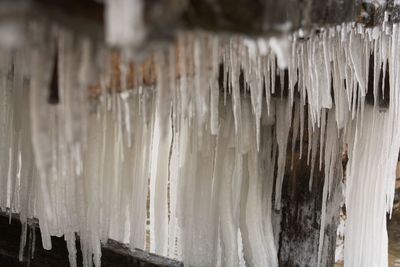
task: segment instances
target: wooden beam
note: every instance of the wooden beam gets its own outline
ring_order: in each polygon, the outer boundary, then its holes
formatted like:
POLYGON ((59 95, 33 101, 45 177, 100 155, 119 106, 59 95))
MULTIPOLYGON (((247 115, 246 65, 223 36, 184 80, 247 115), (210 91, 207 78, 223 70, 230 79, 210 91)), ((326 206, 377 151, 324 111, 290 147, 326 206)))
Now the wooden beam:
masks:
MULTIPOLYGON (((389 21, 400 22, 400 6, 396 5, 391 1, 379 6, 371 3, 365 3, 355 0, 344 1, 334 0, 321 1, 309 0, 288 0, 284 1, 268 0, 239 0, 234 2, 227 0, 145 0, 144 5, 144 21, 147 32, 147 39, 143 48, 151 47, 153 43, 171 42, 178 31, 199 29, 222 33, 236 33, 248 35, 265 36, 275 35, 296 30, 300 28, 307 30, 323 26, 336 25, 352 21, 363 23, 370 27, 380 24, 384 19, 384 12, 388 13, 389 21)), ((104 40, 104 5, 103 1, 85 0, 34 0, 30 1, 18 0, 3 0, 0 4, 0 23, 3 18, 14 18, 21 14, 30 19, 34 18, 48 21, 68 28, 75 32, 96 38, 99 42, 104 40)))
MULTIPOLYGON (((335 159, 336 164, 330 194, 327 200, 325 221, 321 222, 323 190, 325 180, 324 173, 324 165, 320 170, 319 165, 319 152, 316 154, 312 185, 309 189, 310 174, 311 170, 310 166, 312 163, 307 164, 307 145, 308 135, 305 131, 303 139, 303 154, 301 159, 299 159, 300 154, 299 147, 299 138, 296 142, 294 156, 291 152, 291 142, 288 143, 288 152, 285 175, 282 190, 282 209, 273 213, 274 228, 279 230, 278 256, 279 260, 279 266, 291 267, 302 266, 317 266, 321 223, 325 223, 324 238, 320 266, 333 267, 335 262, 335 255, 337 231, 337 227, 339 222, 340 208, 339 204, 343 198, 340 185, 343 177, 342 152, 340 148, 335 159), (291 162, 293 159, 293 168, 291 168, 291 162)), ((291 140, 291 134, 289 134, 289 140, 291 140)), ((339 135, 340 141, 343 135, 339 135)), ((313 139, 318 137, 313 135, 313 139)), ((316 150, 319 151, 319 145, 316 150)), ((338 144, 342 144, 339 140, 338 144)))
MULTIPOLYGON (((11 218, 11 223, 9 223, 9 215, 3 212, 0 215, 0 266, 18 266, 49 267, 59 266, 58 267, 69 266, 67 247, 63 237, 52 237, 52 251, 44 250, 42 246, 40 231, 37 220, 29 220, 27 226, 27 242, 25 247, 23 261, 21 262, 18 260, 19 256, 20 242, 22 226, 17 215, 13 214, 11 218)), ((114 240, 108 240, 108 242, 102 245, 102 266, 106 267, 125 266, 152 267, 180 267, 184 265, 177 261, 150 253, 140 250, 130 251, 128 247, 114 240)), ((80 250, 80 243, 78 237, 76 242, 77 254, 77 258, 78 266, 82 266, 82 254, 80 250)))

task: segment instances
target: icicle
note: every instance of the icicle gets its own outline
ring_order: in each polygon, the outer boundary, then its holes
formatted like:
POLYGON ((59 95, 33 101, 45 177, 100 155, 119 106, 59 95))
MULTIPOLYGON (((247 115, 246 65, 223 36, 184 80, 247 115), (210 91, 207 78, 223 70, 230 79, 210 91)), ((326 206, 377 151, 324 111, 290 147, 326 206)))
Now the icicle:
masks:
MULTIPOLYGON (((220 174, 221 176, 221 189, 219 197, 219 208, 221 224, 220 228, 221 234, 222 260, 222 264, 226 266, 237 266, 239 259, 237 252, 237 226, 235 222, 234 213, 232 202, 233 195, 232 188, 232 177, 234 174, 234 168, 235 156, 232 150, 230 148, 225 152, 229 152, 225 154, 224 167, 224 172, 220 174)), ((234 132, 230 132, 228 138, 232 140, 235 137, 233 136, 234 132)), ((236 143, 236 147, 238 146, 236 143)))
POLYGON ((269 56, 267 56, 262 59, 263 69, 263 80, 265 87, 265 93, 267 108, 267 113, 269 116, 270 112, 270 108, 271 104, 270 105, 271 99, 271 79, 269 59, 269 56))
POLYGON ((277 63, 279 68, 281 69, 285 69, 289 65, 289 61, 287 57, 290 53, 289 51, 290 43, 288 37, 283 37, 281 38, 271 38, 269 44, 271 48, 275 53, 277 57, 277 63))
POLYGON ((281 204, 281 192, 284 175, 285 169, 286 157, 287 141, 290 128, 292 113, 291 104, 286 100, 281 100, 281 102, 276 104, 276 136, 279 149, 278 159, 277 161, 278 171, 276 180, 275 193, 275 209, 280 210, 281 204))
POLYGON ((348 173, 348 180, 346 196, 347 219, 346 223, 345 262, 346 266, 387 266, 387 253, 386 210, 386 194, 387 184, 381 182, 380 177, 393 177, 395 170, 395 164, 392 163, 398 160, 393 156, 398 154, 398 141, 394 144, 390 141, 398 131, 393 131, 392 110, 386 114, 382 114, 372 111, 371 108, 365 108, 364 121, 362 129, 352 132, 353 138, 347 141, 351 144, 349 151, 350 159, 347 167, 348 173), (370 214, 375 219, 367 224, 366 214, 370 214), (358 240, 364 240, 361 246, 358 240), (371 195, 376 196, 371 199, 371 195))
MULTIPOLYGON (((195 36, 194 39, 193 57, 194 65, 194 99, 196 111, 197 121, 199 129, 201 129, 206 121, 206 117, 209 111, 209 103, 210 87, 206 86, 203 86, 207 84, 205 77, 206 73, 206 67, 205 60, 203 60, 205 51, 204 46, 205 39, 201 36, 195 36)), ((199 134, 203 133, 199 130, 199 134)))
POLYGON ((257 149, 259 148, 260 140, 260 124, 262 107, 263 81, 261 75, 261 70, 260 72, 261 66, 260 57, 257 53, 257 44, 251 40, 245 40, 245 44, 248 50, 249 58, 249 66, 243 68, 248 69, 253 69, 253 71, 248 75, 249 83, 251 94, 251 101, 253 113, 255 115, 256 131, 257 149))
POLYGON ((311 192, 312 190, 314 174, 316 161, 316 157, 318 150, 318 145, 320 140, 319 138, 320 136, 315 133, 312 133, 316 135, 317 136, 313 136, 312 140, 309 140, 310 143, 311 141, 311 145, 309 145, 309 151, 311 151, 311 159, 309 155, 307 164, 308 164, 309 166, 311 161, 311 166, 309 184, 309 191, 311 192))
POLYGON ((273 132, 268 124, 263 124, 263 132, 267 133, 264 135, 261 141, 261 146, 262 146, 260 158, 265 160, 266 164, 261 164, 261 174, 263 182, 262 198, 263 208, 262 210, 263 214, 263 218, 264 246, 266 250, 267 258, 270 267, 278 266, 277 244, 275 242, 279 239, 275 237, 279 231, 275 232, 272 225, 272 221, 273 217, 272 212, 273 207, 272 206, 274 174, 276 146, 273 141, 273 132))
MULTIPOLYGON (((297 102, 295 102, 293 118, 292 132, 292 136, 291 145, 292 143, 291 151, 292 155, 291 162, 291 170, 293 170, 293 165, 295 154, 295 150, 297 139, 298 138, 300 113, 298 111, 299 107, 301 104, 297 102)), ((301 140, 300 141, 301 143, 301 140)))
POLYGON ((260 202, 262 197, 261 198, 262 189, 259 185, 260 183, 259 179, 261 178, 259 173, 260 169, 259 163, 257 157, 257 153, 254 148, 248 155, 249 189, 247 196, 246 216, 246 220, 247 230, 249 234, 250 246, 251 255, 249 265, 256 266, 269 266, 265 247, 264 246, 265 242, 264 240, 262 219, 258 217, 263 213, 259 210, 262 206, 260 202))
POLYGON ((22 262, 24 259, 24 252, 26 244, 27 228, 27 224, 26 222, 21 225, 22 227, 20 240, 19 257, 18 257, 20 262, 22 262))
POLYGON ((319 164, 319 168, 321 171, 322 165, 322 161, 324 148, 325 144, 326 120, 326 109, 322 109, 321 119, 320 136, 319 140, 320 145, 319 143, 320 152, 319 150, 320 155, 319 164))
MULTIPOLYGON (((271 217, 272 191, 273 173, 270 172, 274 158, 267 158, 271 153, 271 146, 272 136, 268 134, 268 138, 263 138, 262 146, 260 148, 261 152, 256 152, 256 144, 252 141, 251 149, 246 157, 247 163, 244 169, 245 177, 243 182, 245 185, 242 190, 243 198, 242 213, 244 210, 242 230, 244 234, 244 251, 247 264, 253 266, 277 266, 276 249, 273 240, 271 241, 272 232, 271 217), (261 155, 269 166, 260 165, 261 155), (263 206, 266 202, 267 206, 263 206), (265 222, 262 218, 266 218, 265 222)), ((270 129, 264 128, 262 129, 268 129, 266 133, 271 133, 270 129)), ((253 138, 255 134, 253 126, 253 138)))
POLYGON ((75 267, 77 266, 76 259, 76 255, 77 251, 76 248, 75 233, 67 233, 65 234, 66 244, 67 242, 68 255, 70 267, 75 267))
MULTIPOLYGON (((40 181, 41 195, 44 201, 43 202, 45 212, 43 215, 51 220, 52 216, 51 205, 47 182, 46 180, 50 171, 52 162, 51 147, 48 143, 51 126, 49 120, 48 115, 54 113, 46 102, 47 96, 47 89, 50 85, 50 75, 54 64, 50 61, 49 52, 55 50, 51 47, 39 47, 37 51, 33 51, 32 60, 32 74, 30 100, 32 131, 32 140, 36 164, 39 171, 40 181), (40 64, 41 68, 37 68, 40 64)), ((48 232, 46 233, 47 228, 45 225, 42 232, 43 240, 44 248, 51 249, 50 236, 47 236, 48 232)), ((39 39, 43 34, 39 25, 35 25, 38 37, 39 39)))
MULTIPOLYGON (((168 169, 172 134, 171 129, 171 118, 169 98, 164 98, 169 95, 164 91, 169 90, 161 85, 157 91, 157 103, 155 119, 155 126, 153 134, 151 162, 152 162, 150 184, 150 190, 152 202, 150 204, 150 218, 151 226, 150 230, 151 238, 150 244, 151 250, 161 255, 167 255, 168 233, 168 201, 167 197, 168 169)), ((161 70, 158 70, 158 75, 159 83, 164 83, 161 70)), ((158 61, 159 65, 163 65, 161 61, 158 61)))
POLYGON ((349 47, 350 56, 352 63, 352 67, 354 68, 355 76, 357 80, 360 87, 362 97, 366 95, 366 81, 365 74, 362 70, 363 64, 363 59, 367 55, 363 55, 362 50, 362 39, 360 35, 358 34, 350 34, 349 47))
POLYGON ((304 105, 301 100, 300 107, 300 140, 300 147, 299 156, 300 160, 302 158, 303 150, 303 146, 304 124, 305 124, 304 119, 304 105))
POLYGON ((331 87, 331 70, 330 65, 331 65, 329 57, 329 44, 326 37, 327 33, 325 30, 322 37, 322 44, 318 44, 318 63, 313 67, 318 68, 323 68, 318 72, 317 79, 317 89, 321 91, 321 100, 320 100, 322 108, 332 108, 331 87))
POLYGON ((129 93, 127 92, 122 92, 121 95, 122 100, 123 104, 124 112, 124 122, 126 130, 126 135, 127 139, 128 147, 131 147, 132 143, 131 123, 130 114, 129 101, 128 103, 129 93))
MULTIPOLYGON (((337 160, 341 158, 338 155, 338 148, 339 144, 338 142, 339 138, 338 133, 335 128, 336 128, 336 124, 334 118, 334 110, 330 110, 328 113, 327 124, 327 131, 325 144, 324 163, 324 181, 322 197, 322 204, 320 226, 319 242, 318 253, 318 257, 317 261, 319 267, 322 259, 322 251, 324 246, 324 242, 326 223, 327 219, 325 218, 330 215, 327 213, 327 201, 330 196, 332 184, 334 178, 338 179, 339 177, 334 177, 334 175, 337 175, 334 168, 337 166, 337 160)), ((319 151, 322 153, 322 150, 319 151)))
POLYGON ((231 63, 230 68, 230 81, 232 89, 232 101, 233 105, 232 105, 234 117, 236 136, 237 134, 239 141, 241 138, 241 103, 239 83, 239 79, 240 71, 238 59, 238 40, 231 40, 230 45, 230 59, 231 63))
POLYGON ((211 129, 211 133, 215 135, 218 134, 219 124, 219 115, 218 111, 219 107, 219 90, 220 90, 218 81, 219 75, 219 41, 217 37, 213 37, 211 43, 212 41, 212 67, 210 81, 209 80, 210 88, 210 119, 211 123, 210 127, 211 129))
MULTIPOLYGON (((177 258, 179 255, 180 257, 179 238, 181 230, 178 224, 178 198, 179 192, 178 192, 179 166, 179 154, 180 132, 175 128, 178 127, 178 123, 172 122, 172 126, 173 130, 172 135, 172 139, 171 154, 169 170, 170 174, 169 200, 170 218, 169 225, 168 256, 172 258, 177 258)), ((180 115, 177 110, 173 110, 176 116, 180 115)))

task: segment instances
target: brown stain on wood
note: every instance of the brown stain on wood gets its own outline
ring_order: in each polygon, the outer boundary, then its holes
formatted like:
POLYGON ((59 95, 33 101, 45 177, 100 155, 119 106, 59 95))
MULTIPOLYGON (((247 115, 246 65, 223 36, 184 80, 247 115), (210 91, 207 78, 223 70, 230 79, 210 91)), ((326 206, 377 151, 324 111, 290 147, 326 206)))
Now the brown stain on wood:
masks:
MULTIPOLYGON (((120 93, 125 90, 131 90, 141 84, 145 86, 152 86, 156 85, 157 78, 156 71, 155 54, 153 53, 148 56, 143 62, 139 63, 132 61, 125 63, 127 68, 127 72, 123 76, 121 68, 122 64, 121 54, 118 52, 113 52, 109 63, 111 66, 110 77, 110 81, 105 90, 108 93, 120 93)), ((98 83, 89 86, 88 89, 90 98, 98 98, 102 93, 100 82, 99 80, 98 83)))

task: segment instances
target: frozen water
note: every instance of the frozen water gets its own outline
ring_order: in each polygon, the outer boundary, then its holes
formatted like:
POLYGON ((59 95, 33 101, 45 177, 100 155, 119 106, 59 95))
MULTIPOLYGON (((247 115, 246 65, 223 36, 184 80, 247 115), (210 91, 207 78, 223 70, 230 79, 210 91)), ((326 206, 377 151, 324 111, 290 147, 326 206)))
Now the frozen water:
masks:
MULTIPOLYGON (((0 50, 0 206, 20 213, 23 224, 30 217, 38 217, 41 228, 43 247, 51 250, 51 235, 64 236, 69 253, 70 265, 76 266, 75 233, 80 237, 84 266, 100 266, 101 243, 111 238, 130 244, 130 249, 139 248, 182 260, 186 266, 278 266, 277 243, 278 234, 272 228, 273 209, 281 209, 281 193, 286 171, 297 156, 306 155, 311 168, 310 189, 313 184, 313 173, 320 169, 324 175, 318 259, 320 265, 324 252, 323 245, 328 213, 327 206, 335 179, 341 179, 335 170, 342 146, 347 144, 349 155, 346 198, 347 216, 344 252, 346 266, 387 266, 386 213, 390 213, 393 201, 395 170, 400 143, 399 129, 400 95, 399 26, 386 23, 371 30, 351 23, 321 30, 301 39, 299 33, 277 39, 260 38, 255 40, 238 36, 218 36, 207 33, 180 33, 176 44, 161 51, 155 51, 147 61, 131 64, 130 59, 59 28, 49 29, 38 23, 29 26, 29 43, 13 51, 0 50), (378 104, 383 89, 378 81, 382 72, 385 81, 386 68, 389 74, 389 106, 382 111, 378 104), (375 106, 366 105, 365 99, 371 78, 375 106), (57 92, 57 101, 49 104, 49 88, 57 92), (90 99, 88 87, 98 89, 90 99), (373 70, 373 77, 369 76, 369 67, 373 70), (374 63, 370 67, 370 54, 374 63)), ((110 15, 126 5, 137 5, 125 1, 108 2, 110 15)), ((115 45, 126 30, 118 29, 120 36, 109 37, 115 45)), ((138 36, 122 40, 134 45, 142 37, 138 36)), ((21 252, 25 244, 24 232, 21 238, 21 252)))

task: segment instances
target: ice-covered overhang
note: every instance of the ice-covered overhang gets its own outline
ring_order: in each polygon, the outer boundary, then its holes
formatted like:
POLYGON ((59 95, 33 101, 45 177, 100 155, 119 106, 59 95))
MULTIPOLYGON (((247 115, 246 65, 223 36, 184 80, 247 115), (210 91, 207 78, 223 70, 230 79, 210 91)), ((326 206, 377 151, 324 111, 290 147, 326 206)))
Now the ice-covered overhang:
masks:
MULTIPOLYGON (((143 55, 140 59, 144 84, 154 85, 156 80, 154 57, 149 52, 174 42, 178 57, 182 49, 177 38, 179 31, 198 30, 226 35, 231 34, 268 39, 278 36, 287 36, 294 32, 300 33, 306 39, 315 33, 336 25, 344 25, 348 22, 356 22, 368 28, 380 25, 385 21, 390 24, 400 21, 400 7, 397 1, 366 1, 362 3, 358 1, 307 1, 291 0, 283 1, 261 0, 250 1, 202 0, 193 1, 187 0, 154 0, 150 1, 134 0, 114 0, 110 1, 76 0, 5 0, 0 2, 0 47, 12 48, 24 43, 27 33, 27 26, 34 20, 53 28, 57 27, 65 29, 77 36, 92 40, 97 45, 106 44, 115 51, 111 58, 113 73, 111 81, 116 89, 120 91, 121 63, 122 51, 143 55)), ((100 92, 98 82, 89 87, 90 95, 98 96, 100 92)), ((128 65, 128 84, 137 74, 131 63, 128 65)), ((279 42, 269 42, 277 57, 282 46, 279 42)), ((275 91, 276 96, 287 95, 288 90, 284 85, 283 92, 275 91)), ((366 102, 373 102, 373 93, 367 93, 366 102)), ((388 106, 387 98, 379 105, 388 106)))
POLYGON ((367 1, 363 2, 354 0, 345 1, 333 0, 322 1, 314 0, 288 0, 284 1, 266 0, 243 0, 239 1, 219 0, 157 0, 145 1, 141 0, 129 1, 124 0, 106 1, 82 0, 6 0, 0 2, 0 45, 5 46, 16 45, 23 40, 23 24, 32 19, 37 19, 68 28, 79 34, 83 34, 102 42, 106 40, 111 45, 115 47, 132 46, 138 51, 173 39, 180 30, 197 29, 218 32, 238 33, 253 36, 271 36, 302 29, 306 32, 318 28, 352 21, 362 23, 369 27, 383 23, 385 16, 392 22, 400 21, 399 0, 367 1))

